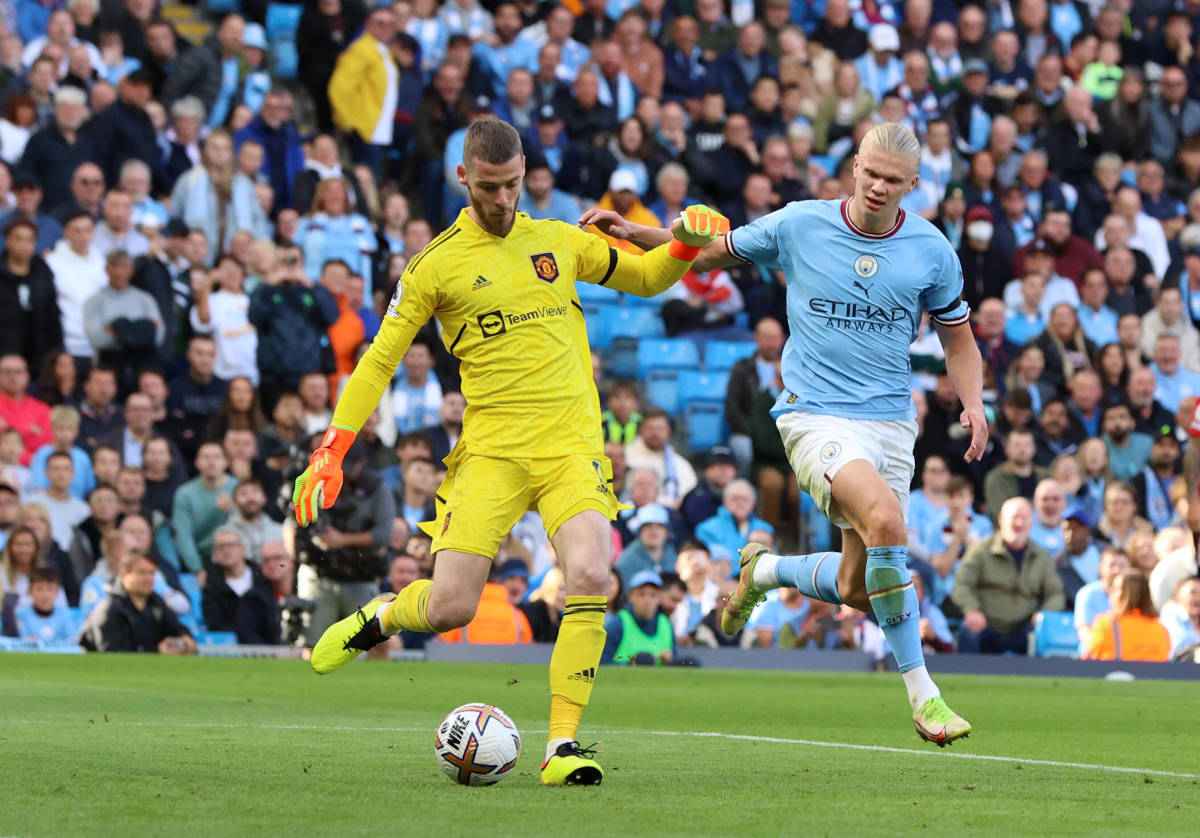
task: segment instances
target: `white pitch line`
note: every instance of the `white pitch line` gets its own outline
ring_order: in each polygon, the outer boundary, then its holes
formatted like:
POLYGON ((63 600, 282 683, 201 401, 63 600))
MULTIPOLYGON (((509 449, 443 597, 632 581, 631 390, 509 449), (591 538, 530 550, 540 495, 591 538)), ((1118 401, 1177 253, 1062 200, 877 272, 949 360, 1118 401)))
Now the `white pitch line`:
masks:
MULTIPOLYGON (((1198 774, 1121 766, 967 753, 942 750, 916 749, 826 741, 698 731, 634 730, 598 729, 595 734, 612 736, 649 736, 709 738, 811 747, 878 752, 941 758, 950 758, 1118 773, 1136 774, 1184 779, 1200 779, 1198 774)), ((320 732, 385 732, 414 733, 429 732, 427 727, 395 727, 258 724, 234 725, 221 722, 189 722, 117 721, 110 724, 138 727, 171 727, 261 730, 296 730, 320 732)), ((4 720, 8 724, 48 724, 61 725, 62 721, 27 720, 4 720)), ((524 729, 527 734, 546 733, 546 729, 524 729)))

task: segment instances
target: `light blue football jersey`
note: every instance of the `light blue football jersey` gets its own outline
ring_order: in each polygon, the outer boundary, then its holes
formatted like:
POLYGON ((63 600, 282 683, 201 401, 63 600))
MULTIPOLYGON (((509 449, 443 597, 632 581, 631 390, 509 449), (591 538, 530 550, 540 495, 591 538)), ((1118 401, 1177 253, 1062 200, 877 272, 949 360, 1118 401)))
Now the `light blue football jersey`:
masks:
POLYGON ((958 325, 968 322, 970 309, 962 299, 963 281, 959 258, 943 234, 925 219, 901 211, 895 228, 879 236, 858 230, 848 218, 848 201, 796 201, 730 233, 726 240, 732 256, 785 274, 787 316, 791 334, 784 348, 781 367, 784 386, 771 415, 796 410, 845 418, 891 420, 915 417, 909 387, 911 369, 909 346, 915 340, 923 309, 939 324, 958 325))

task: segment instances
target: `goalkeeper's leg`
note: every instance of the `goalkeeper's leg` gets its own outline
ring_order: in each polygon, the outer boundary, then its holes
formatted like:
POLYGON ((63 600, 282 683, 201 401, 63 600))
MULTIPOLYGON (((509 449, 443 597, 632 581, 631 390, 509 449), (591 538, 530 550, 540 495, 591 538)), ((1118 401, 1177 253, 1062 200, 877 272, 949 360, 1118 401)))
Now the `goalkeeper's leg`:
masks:
POLYGON ((398 631, 442 632, 463 626, 474 616, 491 564, 490 560, 480 556, 443 549, 436 556, 433 580, 416 580, 396 595, 386 594, 372 599, 357 611, 328 628, 314 648, 311 663, 314 670, 321 675, 333 672, 398 631))
POLYGON ((590 785, 601 783, 603 771, 592 758, 589 749, 581 747, 576 738, 583 709, 588 703, 607 635, 604 628, 612 554, 611 523, 598 511, 587 509, 569 518, 554 533, 553 544, 565 573, 566 605, 550 665, 551 709, 546 757, 541 774, 542 783, 549 785, 590 785))

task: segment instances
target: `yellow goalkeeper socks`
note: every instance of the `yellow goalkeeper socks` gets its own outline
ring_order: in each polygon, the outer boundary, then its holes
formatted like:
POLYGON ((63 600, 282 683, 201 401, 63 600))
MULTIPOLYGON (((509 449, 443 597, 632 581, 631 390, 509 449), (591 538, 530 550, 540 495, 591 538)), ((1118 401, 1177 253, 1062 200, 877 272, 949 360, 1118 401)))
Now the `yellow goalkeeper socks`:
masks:
POLYGON ((549 672, 552 697, 548 740, 553 746, 562 741, 575 739, 583 709, 588 703, 606 638, 604 623, 608 599, 604 596, 568 596, 558 636, 552 655, 549 672))
POLYGON ((435 632, 427 620, 427 606, 433 581, 426 579, 419 579, 409 584, 389 603, 385 603, 377 612, 382 630, 385 634, 390 635, 402 630, 431 633, 435 632))

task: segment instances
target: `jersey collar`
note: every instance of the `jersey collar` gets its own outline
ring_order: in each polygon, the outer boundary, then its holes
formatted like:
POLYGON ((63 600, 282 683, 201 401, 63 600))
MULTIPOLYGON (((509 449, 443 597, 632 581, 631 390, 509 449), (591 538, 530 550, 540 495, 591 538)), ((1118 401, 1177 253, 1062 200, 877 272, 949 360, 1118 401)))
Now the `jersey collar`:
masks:
POLYGON ((903 208, 899 210, 897 221, 891 229, 883 233, 879 234, 870 233, 863 230, 853 223, 849 215, 848 210, 849 198, 843 200, 840 206, 841 217, 846 225, 852 232, 861 237, 875 240, 879 240, 889 238, 899 231, 904 222, 906 214, 903 208))

